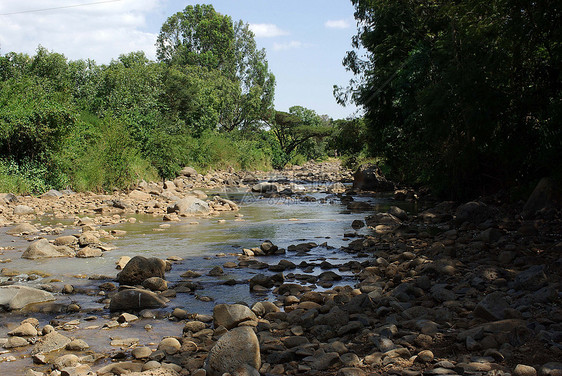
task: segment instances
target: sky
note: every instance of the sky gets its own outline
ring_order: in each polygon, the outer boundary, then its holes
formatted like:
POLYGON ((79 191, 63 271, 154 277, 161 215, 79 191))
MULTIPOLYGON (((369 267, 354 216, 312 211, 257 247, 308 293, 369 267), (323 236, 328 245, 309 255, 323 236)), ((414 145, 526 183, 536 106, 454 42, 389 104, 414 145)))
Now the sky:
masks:
POLYGON ((231 16, 234 21, 242 20, 250 25, 259 48, 265 48, 270 69, 276 78, 275 108, 287 112, 291 106, 297 105, 312 109, 321 115, 325 114, 335 119, 346 118, 355 114, 358 108, 350 105, 343 107, 337 104, 333 95, 333 85, 346 86, 353 76, 341 65, 346 52, 351 49, 351 38, 356 32, 356 23, 353 17, 354 10, 350 0, 221 0, 199 1, 151 0, 1 0, 0 5, 0 54, 11 52, 21 52, 33 55, 39 45, 51 51, 64 54, 69 60, 92 59, 99 64, 105 64, 122 54, 142 50, 151 59, 155 59, 156 51, 155 42, 161 26, 169 16, 181 11, 187 6, 199 3, 212 4, 219 13, 231 16))

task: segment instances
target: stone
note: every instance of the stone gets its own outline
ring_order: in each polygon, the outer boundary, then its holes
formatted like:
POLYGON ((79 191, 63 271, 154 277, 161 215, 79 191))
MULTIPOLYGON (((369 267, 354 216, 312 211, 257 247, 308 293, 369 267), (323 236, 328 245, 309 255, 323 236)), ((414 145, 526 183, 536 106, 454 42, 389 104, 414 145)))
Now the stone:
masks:
POLYGON ((161 259, 152 257, 150 258, 146 258, 142 256, 135 256, 128 262, 121 272, 117 273, 117 279, 120 284, 131 285, 138 285, 148 278, 153 277, 157 277, 164 278, 166 267, 166 262, 161 259))
POLYGON ((145 359, 149 357, 152 353, 152 351, 149 347, 145 346, 141 346, 143 347, 138 347, 133 349, 132 352, 132 356, 136 359, 145 359))
POLYGON ((29 343, 25 338, 16 336, 12 336, 4 343, 3 347, 7 349, 27 346, 30 344, 29 343))
POLYGON ((518 273, 514 280, 510 285, 511 288, 533 291, 537 290, 542 287, 546 284, 548 280, 545 271, 545 265, 534 265, 519 273, 518 273))
POLYGON ((264 182, 260 183, 259 183, 252 186, 251 191, 257 193, 267 193, 278 192, 279 188, 278 188, 277 184, 273 183, 264 182))
POLYGON ((167 337, 169 338, 164 338, 159 344, 157 349, 163 351, 167 354, 172 355, 176 353, 180 350, 181 346, 181 344, 177 339, 172 337, 167 337))
POLYGON ((63 349, 71 342, 71 339, 55 331, 54 331, 47 334, 37 342, 31 352, 32 355, 38 354, 42 354, 63 349))
POLYGON ((53 245, 46 239, 39 239, 29 245, 27 249, 23 253, 21 257, 25 259, 55 258, 56 257, 73 257, 75 252, 66 247, 58 247, 53 245))
POLYGON ((97 232, 95 231, 85 231, 79 236, 78 241, 79 245, 83 247, 90 245, 96 245, 100 243, 99 237, 97 232))
POLYGON ((79 357, 74 354, 66 354, 56 358, 53 364, 56 369, 60 370, 64 368, 77 366, 79 363, 79 357))
POLYGON ((209 276, 220 276, 224 274, 224 273, 223 269, 219 266, 215 266, 206 274, 209 276))
POLYGON ((29 223, 21 223, 10 229, 6 231, 6 234, 10 235, 21 234, 25 235, 34 234, 40 231, 33 225, 29 223))
POLYGON ((14 215, 28 215, 33 214, 35 213, 35 209, 31 208, 30 206, 24 205, 18 205, 14 207, 13 211, 14 215))
POLYGON ((535 376, 537 375, 537 371, 534 367, 521 364, 517 364, 513 371, 513 376, 535 376))
POLYGON ((207 328, 207 326, 204 322, 198 321, 190 321, 185 324, 185 325, 183 329, 184 332, 191 332, 195 333, 207 328))
POLYGON ((239 327, 231 330, 222 336, 210 350, 204 366, 208 376, 221 376, 227 372, 234 373, 240 366, 248 366, 258 370, 261 365, 260 348, 258 339, 253 329, 248 327, 239 327))
POLYGON ((103 253, 99 248, 94 248, 87 246, 86 247, 79 249, 76 253, 76 257, 79 258, 89 258, 100 257, 104 254, 103 253))
POLYGON ((131 257, 127 256, 121 256, 116 263, 116 269, 121 270, 122 270, 131 259, 131 257))
POLYGON ((165 306, 168 300, 148 290, 136 289, 126 289, 115 294, 111 299, 109 307, 110 311, 116 311, 139 310, 147 308, 160 308, 165 306))
POLYGON ((210 212, 210 208, 208 203, 196 197, 189 196, 175 202, 174 204, 168 207, 168 213, 175 213, 179 215, 183 215, 204 214, 210 212))
POLYGON ((312 363, 311 361, 310 366, 313 370, 323 371, 328 369, 340 361, 340 355, 336 352, 328 352, 330 353, 321 354, 318 356, 314 355, 312 363))
POLYGON ((533 217, 537 211, 545 208, 556 207, 556 201, 560 204, 561 193, 559 187, 557 189, 550 178, 542 178, 537 185, 525 204, 521 214, 524 219, 529 219, 533 217))
POLYGON ((167 281, 159 277, 151 277, 146 279, 142 282, 142 286, 152 291, 166 291, 168 288, 167 281))
POLYGON ((187 166, 182 169, 179 174, 180 176, 193 177, 197 176, 198 174, 196 170, 192 167, 187 166))
POLYGON ((70 367, 64 368, 60 370, 60 375, 63 376, 92 376, 91 367, 85 364, 81 364, 74 367, 70 367))
POLYGON ((347 367, 345 367, 338 370, 337 376, 367 376, 367 373, 359 368, 347 367))
POLYGON ((359 167, 353 176, 353 188, 358 190, 377 191, 394 191, 395 187, 393 183, 387 180, 382 174, 382 172, 378 166, 374 164, 367 164, 359 167))
POLYGON ((408 220, 408 215, 405 210, 402 209, 396 206, 391 206, 388 211, 388 214, 390 214, 395 217, 401 220, 401 221, 405 221, 408 220))
POLYGON ((25 286, 14 285, 12 286, 0 286, 0 306, 10 310, 14 310, 21 309, 30 304, 46 302, 55 300, 55 297, 49 292, 25 286))
POLYGON ((90 347, 84 340, 80 339, 75 339, 66 345, 66 350, 73 351, 84 351, 88 349, 90 347))
POLYGON ((35 327, 30 323, 24 323, 9 332, 8 333, 9 336, 18 336, 22 337, 31 336, 37 336, 37 331, 35 327))
POLYGON ((505 310, 510 308, 509 303, 505 299, 504 294, 498 291, 497 291, 487 295, 477 305, 474 310, 474 316, 480 317, 489 321, 494 321, 501 320, 505 318, 505 310))
POLYGON ((246 306, 238 304, 219 304, 214 307, 213 312, 213 321, 215 328, 222 326, 229 330, 236 327, 242 322, 249 321, 256 322, 257 318, 255 314, 246 306))
POLYGON ((126 313, 122 313, 117 319, 117 322, 122 323, 126 323, 138 320, 139 318, 138 316, 128 313, 124 312, 126 313))
POLYGON ((562 362, 548 362, 540 367, 539 372, 539 376, 558 376, 562 374, 562 362))
POLYGON ((53 244, 56 246, 69 246, 77 244, 78 240, 75 236, 71 235, 66 235, 68 236, 61 236, 55 239, 53 244))
POLYGON ((133 190, 128 194, 129 198, 133 199, 135 201, 148 201, 152 199, 152 198, 151 194, 137 190, 133 190))
POLYGON ((416 359, 417 361, 425 363, 429 363, 433 361, 434 357, 434 355, 432 351, 428 350, 423 350, 419 352, 416 359))
POLYGON ((469 223, 479 224, 483 222, 492 217, 495 211, 483 202, 472 201, 459 206, 455 212, 455 219, 458 224, 461 224, 465 222, 471 222, 469 223))

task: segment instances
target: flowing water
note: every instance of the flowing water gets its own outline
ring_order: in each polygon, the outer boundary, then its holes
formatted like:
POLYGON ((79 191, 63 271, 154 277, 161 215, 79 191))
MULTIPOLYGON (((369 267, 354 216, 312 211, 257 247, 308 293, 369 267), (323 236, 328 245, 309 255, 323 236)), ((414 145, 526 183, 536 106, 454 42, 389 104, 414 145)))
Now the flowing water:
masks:
MULTIPOLYGON (((81 319, 80 327, 64 335, 85 339, 93 350, 106 351, 111 338, 126 337, 138 337, 141 344, 156 343, 165 335, 181 335, 182 324, 166 320, 142 320, 132 323, 133 328, 107 330, 100 327, 110 317, 95 286, 107 281, 93 281, 84 277, 95 274, 113 277, 117 274, 115 263, 122 256, 136 256, 167 258, 173 256, 181 257, 183 261, 176 263, 166 277, 171 286, 183 279, 179 276, 189 269, 203 274, 195 280, 204 286, 193 294, 179 293, 170 302, 164 311, 168 312, 177 306, 191 313, 211 314, 214 304, 241 302, 249 303, 274 297, 267 295, 250 293, 247 280, 257 273, 274 274, 270 271, 247 268, 224 268, 224 276, 212 277, 205 275, 212 267, 238 261, 237 255, 245 248, 257 247, 266 239, 283 249, 293 244, 308 242, 324 244, 301 256, 289 251, 285 255, 256 257, 260 261, 275 265, 280 259, 287 259, 298 265, 303 261, 318 264, 325 260, 335 265, 343 264, 355 257, 339 249, 350 241, 343 235, 356 232, 350 226, 354 219, 363 219, 367 213, 350 213, 337 197, 319 193, 310 194, 318 201, 306 202, 282 198, 262 199, 239 192, 229 192, 228 197, 239 202, 241 217, 229 211, 218 216, 198 218, 185 218, 180 222, 172 222, 168 228, 161 228, 162 219, 150 216, 137 216, 137 222, 118 225, 110 228, 127 231, 126 235, 110 242, 117 247, 99 258, 27 260, 19 258, 29 243, 24 239, 6 235, 6 229, 0 229, 0 248, 14 247, 4 251, 3 259, 12 259, 4 267, 18 271, 21 281, 33 274, 47 275, 25 283, 30 286, 48 283, 60 287, 64 284, 71 284, 91 294, 57 295, 57 302, 64 306, 71 303, 79 304, 83 312, 57 316, 63 321, 81 319), (224 286, 223 282, 232 279, 242 283, 224 286), (84 317, 93 316, 98 317, 93 321, 83 321, 84 317), (148 322, 154 327, 151 331, 143 328, 148 322), (212 301, 201 301, 198 296, 210 297, 212 301)), ((14 354, 19 360, 9 363, 1 358, 12 354, 0 355, 0 375, 9 374, 32 364, 26 351, 14 354)), ((26 316, 15 313, 2 314, 1 338, 26 316)), ((379 211, 386 211, 390 205, 397 205, 392 199, 383 198, 355 198, 369 202, 379 211)), ((57 314, 32 313, 44 325, 57 314)), ((69 224, 68 221, 47 217, 41 222, 45 225, 69 224)), ((343 276, 342 284, 354 284, 354 278, 350 272, 337 272, 343 276)), ((306 272, 314 275, 324 271, 317 267, 306 272)), ((413 208, 403 203, 398 205, 410 212, 413 208)), ((64 234, 77 233, 69 225, 64 234)), ((286 272, 305 273, 300 268, 286 272)), ((370 230, 365 228, 357 232, 365 234, 370 230)))

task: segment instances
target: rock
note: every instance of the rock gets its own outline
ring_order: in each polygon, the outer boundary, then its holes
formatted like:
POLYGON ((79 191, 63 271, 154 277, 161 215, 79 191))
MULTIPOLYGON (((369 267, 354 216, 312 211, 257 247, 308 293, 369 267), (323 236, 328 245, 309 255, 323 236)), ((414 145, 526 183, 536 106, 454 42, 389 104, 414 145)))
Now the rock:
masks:
POLYGON ((195 197, 189 196, 175 202, 175 204, 168 206, 168 213, 175 213, 179 215, 183 215, 204 214, 209 212, 210 210, 208 203, 195 197))
POLYGON ((318 356, 314 356, 314 360, 310 364, 310 366, 313 370, 322 371, 326 370, 336 364, 340 361, 340 355, 336 352, 331 352, 323 354, 318 356))
POLYGON ((32 355, 46 353, 63 349, 71 342, 71 339, 55 331, 54 331, 47 334, 37 342, 31 352, 32 355))
POLYGON ((3 347, 7 349, 15 348, 27 346, 29 345, 29 343, 25 338, 16 336, 9 337, 6 343, 4 343, 3 347))
POLYGON ((145 359, 149 357, 152 353, 152 349, 146 346, 141 346, 143 347, 138 347, 133 349, 132 352, 132 356, 136 359, 145 359))
POLYGON ((14 285, 12 286, 0 286, 0 307, 4 307, 10 310, 22 309, 29 304, 51 301, 55 300, 55 297, 49 292, 25 286, 14 285))
POLYGON ((54 245, 57 246, 69 246, 77 244, 78 240, 75 236, 71 235, 67 235, 69 236, 63 236, 59 237, 54 240, 54 245))
POLYGON ((263 251, 265 255, 270 255, 274 254, 278 251, 278 247, 268 240, 268 241, 263 242, 260 246, 261 251, 263 251))
POLYGON ((264 182, 256 184, 251 188, 252 193, 253 192, 260 193, 267 193, 278 192, 278 188, 277 184, 273 183, 264 182))
POLYGON ((249 366, 256 370, 260 369, 261 364, 260 349, 258 340, 254 330, 248 327, 239 327, 229 331, 220 338, 209 352, 208 356, 205 363, 205 368, 208 376, 221 376, 227 372, 233 373, 242 366, 249 366))
POLYGON ((558 376, 562 374, 562 363, 560 362, 549 362, 540 367, 539 374, 541 376, 558 376))
POLYGON ((183 320, 188 318, 188 313, 186 310, 179 308, 175 308, 172 313, 172 316, 178 319, 179 320, 183 320))
POLYGON ((53 245, 46 239, 40 239, 28 245, 28 247, 23 253, 21 257, 27 259, 51 258, 60 257, 73 257, 75 252, 66 247, 58 247, 53 245))
POLYGON ((494 216, 495 210, 489 207, 484 203, 480 202, 472 201, 459 206, 456 210, 455 215, 455 221, 459 224, 466 222, 474 223, 475 224, 479 224, 494 216))
POLYGON ((88 349, 90 347, 84 340, 80 339, 75 339, 66 345, 66 350, 73 351, 84 351, 88 349))
POLYGON ((73 354, 66 354, 56 358, 53 364, 56 369, 60 370, 64 368, 77 366, 79 363, 79 357, 73 354))
POLYGON ((236 327, 241 323, 247 321, 257 321, 256 315, 246 306, 239 304, 219 304, 214 307, 213 312, 213 321, 215 328, 222 326, 229 330, 236 327))
POLYGON ((32 324, 28 323, 24 323, 9 332, 8 333, 9 336, 18 336, 22 337, 31 336, 37 336, 37 333, 38 334, 36 329, 32 324))
POLYGON ((145 279, 142 284, 143 287, 152 291, 166 291, 168 288, 167 281, 159 277, 151 277, 146 279, 145 279))
POLYGON ((530 366, 525 365, 521 364, 517 364, 513 372, 513 376, 534 376, 538 375, 536 369, 530 366))
POLYGON ((14 215, 27 215, 34 214, 35 212, 35 210, 29 206, 25 205, 18 205, 14 207, 13 211, 14 215))
POLYGON ((85 364, 81 364, 74 367, 70 367, 64 368, 60 370, 60 375, 63 376, 92 376, 91 367, 85 364))
POLYGON ((402 209, 396 206, 391 206, 388 211, 388 214, 390 214, 395 217, 401 220, 401 221, 405 221, 408 220, 408 216, 406 212, 402 209))
POLYGON ((99 248, 94 248, 86 246, 76 252, 76 257, 79 258, 89 258, 100 257, 104 254, 103 253, 99 248))
POLYGON ((337 376, 367 376, 367 373, 359 368, 347 367, 345 367, 338 370, 337 376))
POLYGON ((224 273, 223 269, 219 266, 215 266, 206 274, 209 276, 220 276, 224 274, 224 273))
POLYGON ((512 288, 533 291, 537 290, 542 287, 546 284, 548 280, 546 275, 544 271, 545 269, 545 265, 534 265, 523 271, 518 274, 510 285, 512 288))
POLYGON ((393 183, 387 180, 382 174, 381 170, 377 165, 371 164, 360 166, 353 176, 353 188, 358 190, 379 191, 394 191, 395 187, 393 183))
POLYGON ((135 256, 128 262, 121 272, 117 273, 117 279, 120 284, 131 285, 138 285, 148 278, 153 277, 157 277, 164 278, 166 267, 166 262, 161 259, 152 257, 150 258, 146 258, 142 256, 135 256))
POLYGON ((148 290, 136 289, 126 289, 128 290, 123 290, 115 294, 111 299, 109 307, 110 311, 116 311, 139 310, 147 308, 160 308, 165 306, 168 300, 148 290))
POLYGON ((33 225, 29 223, 21 223, 12 228, 5 232, 9 235, 22 234, 26 235, 33 234, 39 232, 39 230, 33 225))
POLYGON ((194 177, 198 175, 197 171, 192 167, 185 167, 180 171, 179 175, 182 176, 190 177, 194 177))
POLYGON ((425 363, 429 363, 433 361, 434 357, 434 355, 432 351, 428 350, 423 350, 418 353, 416 360, 425 363))
POLYGON ((122 270, 131 259, 131 257, 127 256, 121 256, 117 262, 116 263, 116 269, 121 270, 122 270))
POLYGON ((537 185, 525 204, 521 213, 522 217, 525 219, 533 218, 536 212, 542 209, 560 206, 562 196, 559 188, 555 187, 552 180, 548 178, 542 178, 537 185))
POLYGON ((257 274, 251 278, 249 282, 250 286, 250 290, 253 290, 255 286, 261 286, 266 288, 270 288, 274 286, 274 280, 270 277, 272 276, 267 276, 263 274, 257 274))
POLYGON ((504 297, 504 294, 498 291, 488 294, 488 295, 478 303, 474 310, 474 315, 485 319, 489 321, 494 321, 501 320, 505 318, 505 310, 510 308, 510 306, 504 297))
POLYGON ((169 338, 165 338, 160 342, 158 346, 158 350, 164 351, 167 354, 172 355, 176 353, 180 350, 181 346, 181 344, 176 338, 170 337, 169 338))
POLYGON ((185 324, 185 325, 183 329, 184 333, 189 331, 195 333, 207 328, 207 326, 204 322, 198 321, 190 321, 185 324))
POLYGON ((135 315, 128 313, 124 312, 126 313, 122 313, 117 319, 117 322, 122 323, 127 323, 135 321, 139 319, 139 317, 135 315))
POLYGON ((130 198, 135 201, 148 201, 152 199, 152 198, 151 194, 138 190, 134 190, 128 194, 129 198, 130 198))
POLYGON ((361 220, 354 220, 351 225, 353 229, 359 229, 365 227, 365 222, 361 220))
POLYGON ((60 191, 53 189, 50 190, 44 193, 39 197, 49 199, 55 199, 61 197, 63 197, 63 193, 60 192, 60 191))

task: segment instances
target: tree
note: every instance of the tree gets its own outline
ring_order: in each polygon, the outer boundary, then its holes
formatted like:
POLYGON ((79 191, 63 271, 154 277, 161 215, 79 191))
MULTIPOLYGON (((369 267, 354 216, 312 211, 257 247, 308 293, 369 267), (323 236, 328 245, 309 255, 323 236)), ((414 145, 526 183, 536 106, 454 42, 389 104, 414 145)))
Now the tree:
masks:
POLYGON ((307 141, 313 138, 323 138, 331 134, 332 128, 324 123, 321 117, 317 115, 314 111, 300 106, 294 106, 289 109, 289 113, 280 111, 275 111, 274 121, 267 123, 274 134, 287 158, 287 162, 290 159, 291 155, 296 149, 307 141))
POLYGON ((253 34, 246 23, 240 21, 234 24, 230 17, 217 13, 211 5, 190 6, 168 18, 162 27, 157 42, 157 54, 159 61, 166 63, 170 67, 181 67, 196 66, 207 70, 211 76, 217 77, 214 71, 220 72, 219 85, 210 84, 205 86, 215 88, 217 93, 213 95, 219 99, 219 115, 217 125, 223 130, 227 132, 248 127, 263 120, 272 111, 275 82, 275 78, 269 70, 264 49, 258 50, 253 34))
POLYGON ((562 10, 554 0, 527 2, 469 0, 461 2, 405 0, 390 2, 379 0, 352 0, 360 29, 353 40, 354 47, 367 50, 366 60, 362 60, 357 51, 348 52, 343 64, 359 77, 359 82, 347 95, 365 109, 365 119, 369 130, 371 152, 378 156, 384 156, 398 178, 421 184, 429 183, 449 196, 465 196, 483 193, 487 190, 554 173, 560 163, 554 163, 562 148, 562 133, 559 126, 562 81, 559 63, 561 56, 562 10))

